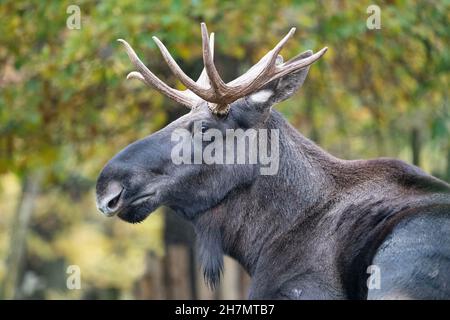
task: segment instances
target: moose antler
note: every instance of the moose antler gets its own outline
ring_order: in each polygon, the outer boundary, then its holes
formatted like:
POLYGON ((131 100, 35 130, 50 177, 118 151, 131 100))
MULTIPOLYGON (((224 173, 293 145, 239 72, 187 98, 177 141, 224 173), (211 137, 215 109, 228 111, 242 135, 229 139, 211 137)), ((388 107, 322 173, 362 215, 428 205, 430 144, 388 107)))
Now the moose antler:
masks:
POLYGON ((327 51, 327 47, 312 55, 301 59, 297 56, 284 63, 277 63, 278 54, 295 31, 293 27, 284 38, 256 64, 245 73, 229 83, 225 83, 220 76, 213 62, 214 48, 214 34, 208 35, 206 24, 201 22, 201 27, 204 69, 196 82, 186 75, 178 65, 162 42, 157 37, 153 37, 172 73, 188 88, 182 91, 171 88, 152 73, 138 57, 133 49, 125 40, 118 39, 124 46, 131 61, 138 71, 134 71, 128 74, 127 79, 134 78, 139 79, 168 97, 190 108, 196 105, 203 100, 207 102, 210 109, 213 113, 221 115, 228 113, 231 103, 263 87, 269 82, 306 67, 315 62, 327 51))

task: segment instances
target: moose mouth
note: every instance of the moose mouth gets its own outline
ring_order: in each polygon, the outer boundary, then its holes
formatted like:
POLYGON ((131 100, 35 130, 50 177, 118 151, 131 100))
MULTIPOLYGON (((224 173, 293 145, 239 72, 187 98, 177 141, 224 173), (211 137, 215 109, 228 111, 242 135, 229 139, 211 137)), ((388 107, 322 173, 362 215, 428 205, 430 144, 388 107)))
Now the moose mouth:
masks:
POLYGON ((131 223, 139 223, 146 219, 159 205, 159 204, 154 197, 155 196, 155 192, 151 193, 148 193, 135 198, 127 205, 123 207, 117 215, 120 219, 126 222, 131 223))

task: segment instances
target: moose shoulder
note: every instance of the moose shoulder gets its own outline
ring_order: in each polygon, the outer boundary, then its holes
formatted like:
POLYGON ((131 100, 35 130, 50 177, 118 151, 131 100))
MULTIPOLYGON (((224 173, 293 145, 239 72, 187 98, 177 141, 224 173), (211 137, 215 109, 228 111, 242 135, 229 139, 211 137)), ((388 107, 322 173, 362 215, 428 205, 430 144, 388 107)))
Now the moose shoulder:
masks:
POLYGON ((206 280, 213 286, 219 282, 223 264, 223 255, 227 254, 239 261, 252 277, 250 299, 317 299, 450 298, 450 186, 415 167, 394 159, 384 159, 348 161, 339 159, 326 152, 295 130, 272 106, 292 96, 303 84, 311 64, 325 53, 326 47, 315 54, 307 51, 285 62, 278 54, 293 33, 294 29, 245 74, 227 84, 222 80, 213 63, 214 36, 208 36, 206 25, 202 24, 204 70, 196 82, 182 71, 159 40, 154 38, 172 72, 188 88, 183 91, 172 89, 160 80, 143 64, 129 44, 121 40, 135 68, 127 77, 139 79, 174 100, 190 108, 190 112, 159 131, 126 147, 106 164, 97 181, 97 207, 106 216, 117 216, 128 223, 140 222, 159 206, 167 205, 193 223, 199 240, 200 254, 206 280), (226 142, 227 134, 238 131, 265 132, 269 154, 276 155, 276 172, 262 174, 264 154, 257 153, 256 161, 236 162, 241 153, 252 154, 252 136, 247 134, 243 150, 226 142), (202 152, 211 147, 195 137, 199 135, 215 142, 214 161, 197 163, 193 161, 173 161, 174 134, 182 130, 187 138, 182 147, 189 160, 196 159, 196 148, 202 152), (376 266, 380 276, 378 287, 367 286, 370 266, 376 266), (234 156, 222 162, 219 156, 231 152, 234 156))

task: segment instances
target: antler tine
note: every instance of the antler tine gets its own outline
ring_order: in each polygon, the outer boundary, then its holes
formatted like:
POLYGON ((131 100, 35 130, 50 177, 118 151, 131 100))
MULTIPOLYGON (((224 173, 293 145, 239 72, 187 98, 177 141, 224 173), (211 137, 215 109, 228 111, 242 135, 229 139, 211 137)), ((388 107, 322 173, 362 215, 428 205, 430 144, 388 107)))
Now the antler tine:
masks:
MULTIPOLYGON (((205 68, 202 71, 202 72, 197 81, 197 85, 198 84, 201 86, 208 87, 212 86, 210 85, 210 81, 205 68)), ((211 33, 209 39, 209 43, 210 51, 213 58, 214 56, 214 33, 211 33)))
POLYGON ((291 28, 287 35, 269 52, 270 54, 271 59, 270 60, 269 65, 273 65, 277 58, 279 53, 284 46, 287 42, 292 36, 295 33, 296 29, 294 26, 293 28, 291 28))
POLYGON ((227 84, 233 91, 239 93, 240 96, 244 96, 263 86, 267 81, 267 79, 271 77, 270 73, 272 73, 275 67, 276 61, 278 54, 287 42, 291 36, 295 33, 296 28, 291 28, 287 35, 271 50, 264 56, 251 68, 245 73, 236 79, 232 81, 227 84))
POLYGON ((184 92, 174 89, 170 87, 162 81, 149 70, 139 58, 133 49, 126 41, 122 39, 118 39, 124 46, 129 57, 134 66, 138 69, 138 71, 134 71, 128 74, 127 79, 135 78, 141 81, 154 88, 161 93, 178 102, 190 108, 198 102, 191 96, 184 92))
POLYGON ((276 65, 280 65, 284 62, 284 65, 287 65, 297 61, 301 60, 310 56, 313 55, 313 51, 311 50, 307 50, 297 55, 285 62, 283 61, 280 61, 282 62, 276 65))
POLYGON ((304 68, 310 65, 322 57, 328 49, 328 47, 324 47, 324 48, 314 54, 313 54, 308 57, 298 60, 298 57, 295 57, 286 62, 276 67, 276 71, 274 75, 269 79, 265 82, 267 83, 274 80, 284 76, 288 74, 304 68))
POLYGON ((163 57, 170 69, 179 80, 189 89, 197 95, 207 101, 213 96, 213 92, 211 88, 203 88, 197 83, 184 73, 170 54, 167 49, 161 41, 155 36, 152 36, 153 39, 157 45, 160 50, 163 57))
MULTIPOLYGON (((218 73, 213 61, 213 53, 211 52, 211 48, 209 44, 209 39, 206 25, 203 21, 201 24, 202 43, 204 67, 208 76, 210 80, 211 85, 214 90, 215 95, 219 97, 225 93, 227 89, 225 84, 218 73)), ((214 102, 220 102, 218 101, 211 101, 214 102)))

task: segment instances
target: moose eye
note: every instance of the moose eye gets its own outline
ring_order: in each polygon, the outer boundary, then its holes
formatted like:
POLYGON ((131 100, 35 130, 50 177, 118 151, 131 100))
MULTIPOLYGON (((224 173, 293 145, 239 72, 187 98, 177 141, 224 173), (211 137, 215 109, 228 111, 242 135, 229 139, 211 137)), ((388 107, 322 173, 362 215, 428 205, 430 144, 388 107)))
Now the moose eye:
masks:
POLYGON ((207 125, 206 124, 202 124, 201 129, 201 133, 203 134, 209 129, 207 125))

